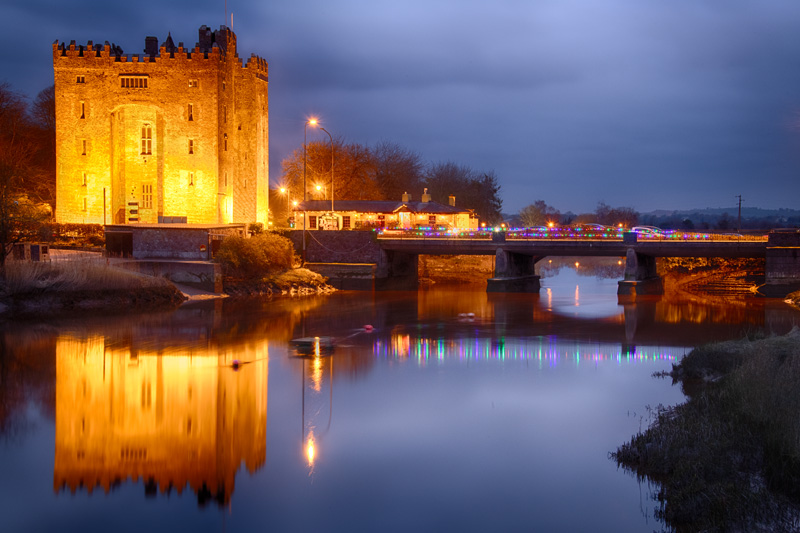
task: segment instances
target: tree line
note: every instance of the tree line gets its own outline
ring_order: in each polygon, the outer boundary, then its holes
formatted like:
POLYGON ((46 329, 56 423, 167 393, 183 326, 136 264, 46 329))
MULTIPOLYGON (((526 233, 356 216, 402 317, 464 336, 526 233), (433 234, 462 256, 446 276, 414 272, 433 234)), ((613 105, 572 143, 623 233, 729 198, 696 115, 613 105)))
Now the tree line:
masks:
POLYGON ((42 90, 31 105, 19 94, 13 91, 7 83, 0 83, 0 278, 5 274, 5 259, 10 252, 13 244, 26 236, 32 226, 46 218, 55 206, 55 110, 54 87, 42 90), (42 205, 50 205, 49 209, 44 209, 42 205))
POLYGON ((331 179, 333 179, 333 200, 401 200, 403 193, 409 193, 413 200, 420 201, 423 189, 427 188, 432 200, 447 205, 450 195, 456 196, 456 206, 474 210, 480 219, 492 225, 502 220, 500 186, 493 171, 484 172, 451 162, 426 164, 418 153, 391 142, 380 142, 372 146, 346 142, 338 136, 330 142, 313 141, 306 145, 305 157, 302 146, 282 161, 283 187, 287 189, 291 200, 303 200, 305 161, 305 183, 306 199, 331 199, 331 179))

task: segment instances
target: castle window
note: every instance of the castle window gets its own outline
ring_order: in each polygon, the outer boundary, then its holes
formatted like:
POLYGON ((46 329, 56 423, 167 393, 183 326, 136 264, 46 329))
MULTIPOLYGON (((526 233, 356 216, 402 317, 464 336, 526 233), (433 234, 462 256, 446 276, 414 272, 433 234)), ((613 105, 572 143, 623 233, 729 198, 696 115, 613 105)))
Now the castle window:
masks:
POLYGON ((153 184, 143 184, 142 189, 143 209, 152 209, 153 193, 153 184))
POLYGON ((194 154, 194 143, 193 139, 189 139, 188 142, 188 153, 190 154, 194 154))
POLYGON ((226 171, 224 174, 224 185, 227 189, 228 183, 228 176, 226 171))
POLYGON ((316 229, 317 225, 317 216, 313 215, 309 215, 308 219, 309 221, 309 229, 316 229))
POLYGON ((83 210, 84 212, 88 210, 88 202, 86 197, 84 197, 83 200, 83 210))
POLYGON ((222 86, 223 92, 226 88, 226 83, 223 79, 222 84, 222 86))
POLYGON ((77 76, 76 81, 76 83, 82 84, 85 83, 85 76, 77 76))
POLYGON ((190 88, 197 88, 199 87, 199 83, 198 79, 189 79, 188 84, 190 88))
MULTIPOLYGON (((192 172, 193 173, 189 173, 189 184, 190 186, 194 186, 194 173, 192 172)), ((190 398, 191 396, 191 388, 190 390, 190 398)))
POLYGON ((82 139, 82 154, 80 155, 87 155, 87 141, 86 139, 82 139))
POLYGON ((246 177, 243 181, 243 188, 247 189, 247 180, 246 177))
POLYGON ((80 115, 80 119, 85 119, 85 102, 81 101, 80 104, 80 111, 81 109, 80 115))
POLYGON ((188 104, 188 121, 193 121, 193 104, 189 103, 191 104, 188 104))
POLYGON ((142 126, 141 143, 141 155, 148 155, 152 154, 152 126, 149 124, 145 124, 142 126))
POLYGON ((86 187, 87 185, 87 176, 86 172, 83 172, 82 175, 82 186, 86 187))
POLYGON ((127 75, 129 76, 120 76, 121 87, 124 88, 144 89, 148 88, 148 76, 144 75, 139 75, 133 76, 127 75))
POLYGON ((223 106, 223 123, 227 123, 227 106, 223 106))
POLYGON ((223 139, 223 147, 224 151, 227 151, 227 144, 228 138, 227 134, 224 134, 223 139))

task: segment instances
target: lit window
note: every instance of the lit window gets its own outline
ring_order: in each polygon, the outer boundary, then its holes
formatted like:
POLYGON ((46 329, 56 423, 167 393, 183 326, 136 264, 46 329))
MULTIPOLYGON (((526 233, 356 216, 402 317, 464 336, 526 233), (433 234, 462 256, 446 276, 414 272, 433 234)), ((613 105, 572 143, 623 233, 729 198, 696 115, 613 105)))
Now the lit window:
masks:
POLYGON ((199 81, 196 79, 189 79, 188 83, 190 88, 195 88, 199 87, 199 81))
POLYGON ((76 83, 82 84, 85 83, 85 76, 77 76, 76 81, 76 83))
POLYGON ((351 225, 351 217, 345 214, 342 218, 342 225, 343 229, 350 229, 351 225))
POLYGON ((148 88, 148 76, 144 75, 139 75, 135 76, 120 76, 121 87, 123 88, 144 89, 148 88))
POLYGON ((431 225, 435 225, 436 223, 436 216, 434 215, 430 215, 428 218, 428 223, 431 225))
POLYGON ((309 228, 312 229, 316 229, 317 225, 317 216, 313 215, 309 215, 308 219, 309 221, 309 228))
POLYGON ((152 209, 153 191, 153 184, 146 184, 142 186, 142 207, 145 209, 152 209))
POLYGON ((193 139, 189 139, 188 142, 188 153, 190 154, 194 154, 194 143, 193 139))
POLYGON ((149 124, 145 124, 142 126, 141 143, 141 155, 148 155, 152 154, 152 126, 149 124))
POLYGON ((189 103, 191 104, 188 104, 188 121, 193 121, 193 104, 189 103))

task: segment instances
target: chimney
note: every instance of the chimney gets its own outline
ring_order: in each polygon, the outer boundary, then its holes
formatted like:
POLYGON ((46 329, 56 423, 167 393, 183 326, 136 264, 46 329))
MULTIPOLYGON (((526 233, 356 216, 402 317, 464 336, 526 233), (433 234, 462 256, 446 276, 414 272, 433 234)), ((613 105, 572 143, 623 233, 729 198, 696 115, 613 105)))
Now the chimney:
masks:
POLYGON ((401 201, 405 203, 410 202, 411 200, 411 195, 410 195, 406 192, 404 192, 401 198, 401 201))
POLYGON ((158 54, 159 50, 158 41, 157 37, 153 36, 147 36, 145 39, 145 46, 144 53, 150 57, 154 57, 158 54))
POLYGON ((431 201, 431 196, 427 193, 428 189, 424 187, 424 191, 422 195, 422 200, 421 198, 422 203, 427 203, 431 201))
POLYGON ((456 199, 454 195, 450 195, 449 198, 449 205, 455 207, 455 201, 456 199))

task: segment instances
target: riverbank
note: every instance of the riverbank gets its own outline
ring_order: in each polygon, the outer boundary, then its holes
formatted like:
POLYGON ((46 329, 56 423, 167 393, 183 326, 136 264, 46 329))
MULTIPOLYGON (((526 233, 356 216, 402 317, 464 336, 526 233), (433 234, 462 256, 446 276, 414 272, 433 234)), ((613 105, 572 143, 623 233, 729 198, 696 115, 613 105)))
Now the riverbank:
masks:
POLYGON ((327 279, 318 274, 302 268, 285 271, 256 282, 227 279, 223 282, 224 294, 216 294, 174 284, 165 278, 149 276, 108 265, 103 258, 95 256, 75 257, 68 260, 48 263, 28 262, 9 262, 6 266, 6 282, 0 285, 0 318, 40 318, 79 312, 83 314, 143 312, 174 309, 186 301, 194 301, 231 296, 295 296, 330 293, 336 290, 326 283, 327 279))
POLYGON ((800 353, 800 329, 796 328, 784 336, 715 343, 695 348, 668 374, 675 383, 680 383, 689 398, 687 402, 671 408, 658 407, 652 412, 653 421, 649 429, 636 435, 610 455, 618 464, 655 483, 658 488, 657 499, 662 504, 655 517, 679 531, 797 531, 800 526, 800 353))
POLYGON ((790 293, 786 298, 787 303, 794 306, 798 308, 800 308, 800 291, 795 291, 797 292, 790 293))
POLYGON ((226 294, 233 297, 242 296, 295 296, 317 294, 326 294, 337 291, 334 287, 327 284, 327 278, 319 274, 304 268, 295 268, 255 281, 249 281, 227 278, 223 280, 223 289, 226 294))
POLYGON ((184 295, 168 280, 144 275, 110 266, 102 258, 91 257, 59 262, 7 262, 5 268, 6 279, 0 287, 0 316, 20 318, 31 317, 44 317, 68 313, 126 313, 132 310, 145 311, 175 308, 185 300, 184 295))

